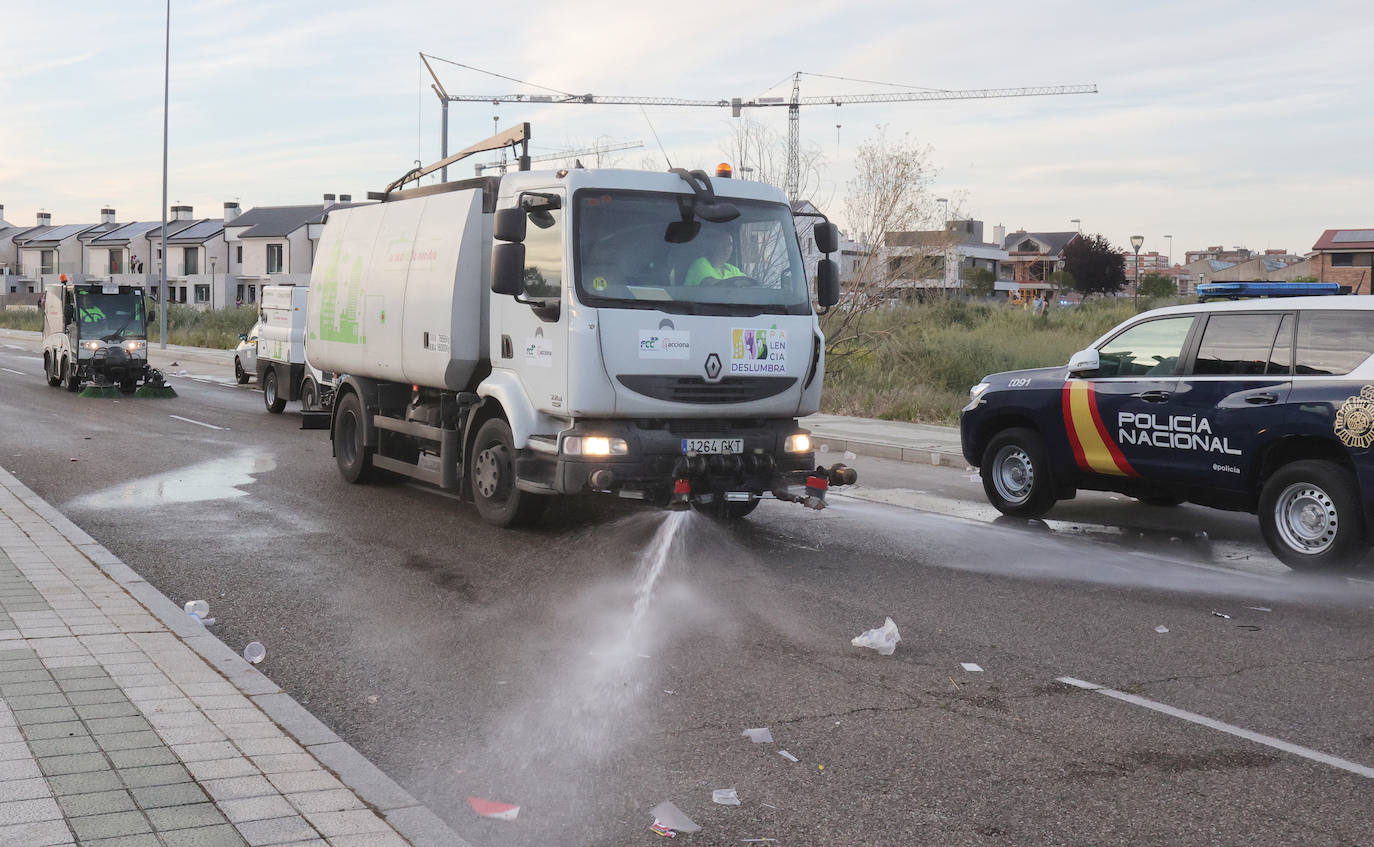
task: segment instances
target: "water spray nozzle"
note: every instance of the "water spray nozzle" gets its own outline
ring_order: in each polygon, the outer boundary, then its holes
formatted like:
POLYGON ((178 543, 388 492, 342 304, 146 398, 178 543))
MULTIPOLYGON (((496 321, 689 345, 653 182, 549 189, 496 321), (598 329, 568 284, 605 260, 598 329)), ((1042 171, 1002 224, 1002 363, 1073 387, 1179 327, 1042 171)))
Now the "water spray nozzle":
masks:
POLYGON ((674 481, 673 493, 669 505, 670 509, 676 511, 686 510, 690 508, 691 485, 689 480, 685 478, 680 478, 674 481))

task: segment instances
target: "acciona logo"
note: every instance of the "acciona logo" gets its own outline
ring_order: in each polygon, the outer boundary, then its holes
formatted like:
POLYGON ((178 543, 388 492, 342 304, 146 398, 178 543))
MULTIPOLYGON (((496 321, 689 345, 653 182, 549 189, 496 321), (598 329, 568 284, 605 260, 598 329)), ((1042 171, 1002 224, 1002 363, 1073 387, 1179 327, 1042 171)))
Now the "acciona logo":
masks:
POLYGON ((641 330, 639 334, 639 344, 638 353, 640 358, 651 359, 689 359, 691 350, 690 335, 689 331, 661 330, 641 330))

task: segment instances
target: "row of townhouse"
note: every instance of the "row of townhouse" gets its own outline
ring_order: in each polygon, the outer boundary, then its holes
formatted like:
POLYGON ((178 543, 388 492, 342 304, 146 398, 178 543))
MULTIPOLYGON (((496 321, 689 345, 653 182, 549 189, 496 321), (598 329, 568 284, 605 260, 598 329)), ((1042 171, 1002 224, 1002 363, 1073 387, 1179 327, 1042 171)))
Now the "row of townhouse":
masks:
MULTIPOLYGON (((225 202, 223 218, 195 218, 192 206, 173 205, 166 227, 168 300, 208 310, 256 302, 261 287, 268 284, 307 284, 325 217, 328 210, 352 205, 350 196, 326 194, 321 205, 257 207, 241 214, 238 202, 225 202)), ((159 222, 117 223, 115 209, 102 209, 99 224, 52 225, 49 213, 39 211, 35 227, 8 224, 0 205, 0 303, 34 303, 46 284, 57 282, 64 274, 71 280, 145 286, 156 297, 162 270, 163 223, 159 222)))

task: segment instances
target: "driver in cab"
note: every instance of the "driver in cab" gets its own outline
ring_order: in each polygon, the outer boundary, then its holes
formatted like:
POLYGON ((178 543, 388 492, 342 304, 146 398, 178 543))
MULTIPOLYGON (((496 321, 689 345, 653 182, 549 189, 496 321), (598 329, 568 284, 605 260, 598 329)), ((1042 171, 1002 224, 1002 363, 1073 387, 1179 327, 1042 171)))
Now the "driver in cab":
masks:
POLYGON ((721 280, 744 276, 743 272, 728 261, 733 247, 733 240, 729 234, 722 232, 703 233, 705 241, 705 254, 692 262, 687 271, 684 282, 686 286, 715 285, 721 284, 721 280))

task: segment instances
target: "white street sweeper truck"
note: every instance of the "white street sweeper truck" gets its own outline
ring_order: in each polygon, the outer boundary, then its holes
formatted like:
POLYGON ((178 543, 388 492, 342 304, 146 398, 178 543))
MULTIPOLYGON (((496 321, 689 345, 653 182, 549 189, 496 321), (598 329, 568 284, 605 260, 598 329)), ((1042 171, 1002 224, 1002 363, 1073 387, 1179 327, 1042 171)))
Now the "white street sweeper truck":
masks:
MULTIPOLYGON (((363 205, 328 213, 312 275, 307 310, 306 355, 313 365, 337 375, 330 429, 336 461, 345 480, 359 483, 379 471, 423 480, 472 500, 485 520, 504 527, 537 519, 551 496, 597 492, 726 517, 746 516, 764 496, 821 508, 828 486, 854 483, 853 468, 816 466, 809 434, 796 420, 819 409, 825 348, 789 203, 775 187, 678 169, 663 173, 612 169, 530 172, 527 123, 425 168, 414 169, 363 205), (517 147, 520 172, 420 186, 419 179, 472 153, 517 147)), ((837 269, 827 257, 818 266, 815 301, 825 310, 839 300, 837 269)), ((838 230, 823 217, 811 229, 819 250, 835 251, 838 230)))

